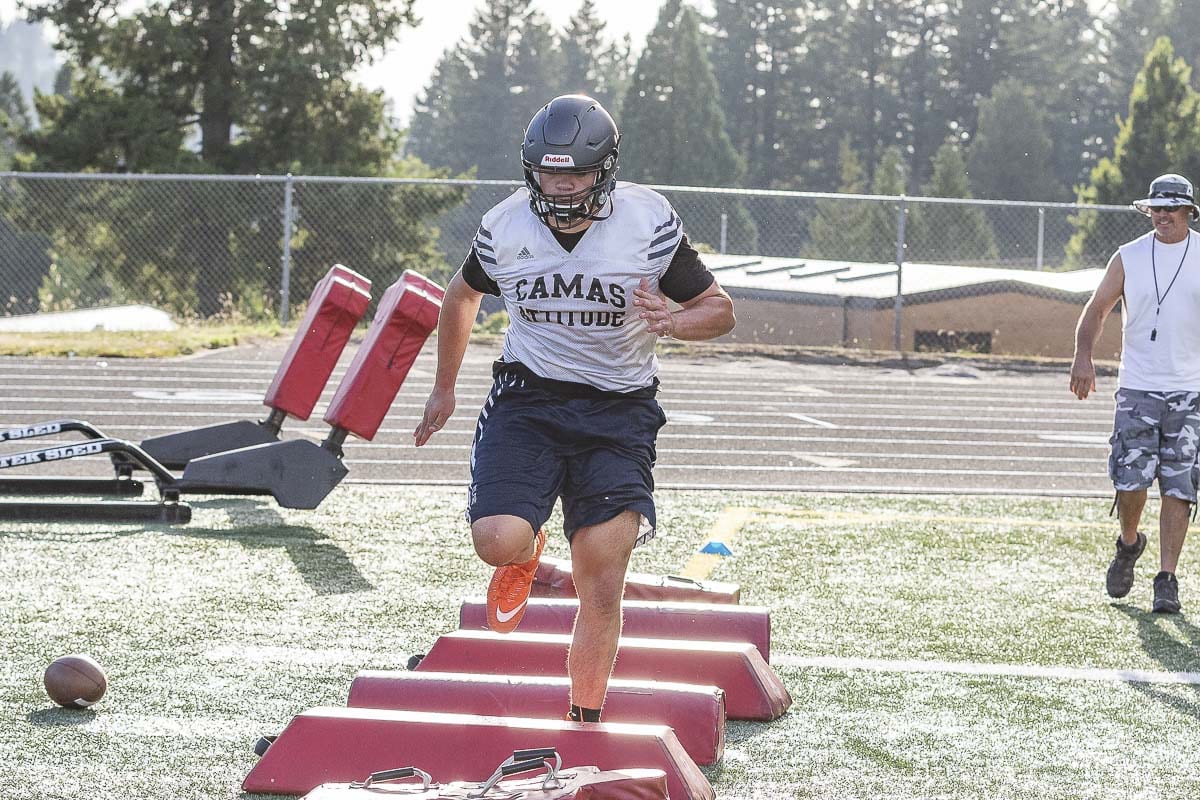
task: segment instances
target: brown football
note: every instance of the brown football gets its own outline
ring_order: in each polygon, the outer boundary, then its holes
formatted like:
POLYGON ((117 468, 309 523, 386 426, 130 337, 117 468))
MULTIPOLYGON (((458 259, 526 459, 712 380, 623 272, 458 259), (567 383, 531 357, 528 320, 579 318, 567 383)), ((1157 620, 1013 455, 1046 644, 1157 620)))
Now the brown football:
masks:
POLYGON ((55 659, 46 669, 43 678, 45 688, 50 698, 58 705, 69 708, 87 708, 100 700, 107 690, 107 678, 99 664, 89 656, 82 654, 72 654, 55 659))

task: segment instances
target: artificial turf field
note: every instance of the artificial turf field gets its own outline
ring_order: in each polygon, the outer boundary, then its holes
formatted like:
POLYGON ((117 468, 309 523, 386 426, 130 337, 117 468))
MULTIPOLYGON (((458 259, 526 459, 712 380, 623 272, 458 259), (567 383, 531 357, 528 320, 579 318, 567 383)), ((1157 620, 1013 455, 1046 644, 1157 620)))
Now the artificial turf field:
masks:
MULTIPOLYGON (((1158 543, 1153 535, 1130 598, 1112 603, 1102 590, 1115 529, 1105 501, 1089 500, 660 491, 660 536, 634 553, 634 571, 678 574, 713 530, 722 530, 732 555, 704 565, 714 579, 742 584, 742 602, 771 608, 772 663, 794 698, 790 712, 773 723, 729 722, 724 763, 705 770, 719 798, 1200 798, 1200 685, 1200 668, 1200 631, 1185 612, 1200 608, 1200 573, 1193 542, 1179 570, 1185 615, 1159 616, 1148 613, 1158 543), (1122 680, 1112 670, 1129 670, 1157 682, 1122 680)), ((311 705, 342 705, 357 670, 399 668, 456 624, 460 600, 481 594, 491 571, 474 556, 462 518, 464 490, 451 488, 344 486, 315 511, 286 511, 254 498, 212 498, 193 503, 193 522, 177 528, 95 524, 2 524, 0 535, 0 798, 104 799, 244 797, 239 784, 254 762, 253 743, 311 705), (92 654, 108 671, 110 691, 93 710, 73 711, 53 707, 41 687, 41 673, 52 657, 80 651, 92 654)), ((557 517, 546 553, 568 555, 557 517)), ((1144 529, 1154 530, 1157 505, 1150 503, 1144 529)))

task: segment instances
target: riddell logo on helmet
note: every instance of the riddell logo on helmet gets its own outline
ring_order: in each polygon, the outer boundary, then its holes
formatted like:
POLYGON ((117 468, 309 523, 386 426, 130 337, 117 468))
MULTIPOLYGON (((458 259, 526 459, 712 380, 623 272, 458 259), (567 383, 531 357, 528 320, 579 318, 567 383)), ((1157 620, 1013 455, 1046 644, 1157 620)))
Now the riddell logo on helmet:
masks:
POLYGON ((572 156, 568 155, 545 154, 541 161, 541 166, 568 167, 574 167, 575 165, 572 156))

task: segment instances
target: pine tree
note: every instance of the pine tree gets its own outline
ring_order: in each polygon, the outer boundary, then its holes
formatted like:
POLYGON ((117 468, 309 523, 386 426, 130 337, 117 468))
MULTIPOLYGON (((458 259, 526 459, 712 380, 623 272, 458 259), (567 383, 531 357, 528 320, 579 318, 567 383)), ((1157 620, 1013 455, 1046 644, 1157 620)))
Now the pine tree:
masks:
MULTIPOLYGON (((914 261, 962 263, 994 261, 998 254, 993 230, 982 208, 964 205, 925 204, 914 201, 906 228, 907 258, 914 261)), ((921 190, 926 197, 971 199, 966 163, 956 137, 949 137, 939 148, 934 158, 932 178, 921 190)))
MULTIPOLYGON (((623 107, 623 118, 617 121, 623 132, 621 163, 622 177, 645 183, 697 186, 735 187, 740 184, 744 166, 724 129, 724 117, 717 100, 717 85, 701 34, 697 13, 677 0, 667 0, 640 56, 623 107)), ((741 204, 730 200, 723 209, 728 217, 728 243, 733 252, 755 252, 754 226, 741 204)), ((716 246, 719 242, 721 209, 705 208, 680 209, 691 238, 716 246)))
POLYGON ((532 6, 532 0, 499 0, 481 7, 470 24, 468 35, 444 54, 436 66, 429 85, 417 101, 410 125, 408 152, 427 163, 461 173, 475 167, 477 177, 491 179, 520 179, 519 147, 524 129, 537 110, 559 92, 560 67, 549 24, 532 6))
POLYGON ((622 42, 610 42, 605 35, 605 23, 598 15, 594 0, 584 0, 579 9, 570 19, 562 34, 560 47, 563 59, 561 91, 586 94, 596 99, 617 119, 621 116, 620 103, 626 90, 630 72, 630 47, 628 37, 622 42))
POLYGON ((791 173, 778 167, 788 161, 804 161, 812 157, 813 138, 794 129, 813 115, 805 111, 814 97, 812 82, 799 74, 804 62, 802 51, 809 22, 808 7, 811 3, 804 0, 753 0, 718 0, 715 5, 712 61, 720 89, 720 97, 727 130, 736 149, 743 154, 747 164, 746 179, 749 185, 760 187, 788 185, 791 173))
MULTIPOLYGON (((1091 173, 1091 183, 1080 192, 1080 203, 1126 204, 1139 197, 1144 197, 1149 181, 1161 173, 1175 172, 1194 177, 1200 173, 1200 97, 1190 88, 1191 68, 1175 55, 1170 39, 1160 37, 1149 52, 1133 86, 1126 118, 1120 121, 1112 157, 1101 160, 1091 173)), ((1077 229, 1067 247, 1068 264, 1099 265, 1105 263, 1115 248, 1146 227, 1134 218, 1118 221, 1110 214, 1101 217, 1098 212, 1084 211, 1071 221, 1077 229)))
MULTIPOLYGON (((862 261, 876 260, 878 248, 874 246, 875 232, 870 225, 857 224, 877 201, 850 199, 831 199, 816 201, 812 218, 808 226, 809 240, 802 253, 809 257, 833 260, 862 261)), ((847 135, 839 144, 839 167, 840 181, 836 191, 845 194, 863 194, 867 191, 866 172, 847 135)))
POLYGON ((3 71, 0 75, 0 171, 8 169, 15 151, 17 138, 28 130, 31 125, 28 109, 16 78, 11 72, 3 71))
POLYGON ((970 185, 976 196, 992 199, 1011 200, 1059 200, 1064 188, 1056 183, 1051 163, 1053 143, 1045 130, 1045 117, 1040 104, 1034 102, 1029 91, 1013 79, 1007 79, 996 86, 991 96, 980 103, 977 130, 969 151, 970 185))

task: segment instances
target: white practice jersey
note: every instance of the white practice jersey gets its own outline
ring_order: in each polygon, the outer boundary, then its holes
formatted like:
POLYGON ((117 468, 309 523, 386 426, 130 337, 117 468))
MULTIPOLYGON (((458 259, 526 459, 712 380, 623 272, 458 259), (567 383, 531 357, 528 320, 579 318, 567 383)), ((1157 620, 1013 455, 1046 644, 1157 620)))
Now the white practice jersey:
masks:
POLYGON ((1200 234, 1189 230, 1188 238, 1176 244, 1162 244, 1151 232, 1119 248, 1124 269, 1123 345, 1119 373, 1119 387, 1147 391, 1200 391, 1200 234))
POLYGON ((643 277, 655 291, 683 236, 682 223, 667 200, 656 192, 633 183, 619 182, 612 193, 610 217, 592 223, 572 251, 567 252, 530 208, 528 190, 522 188, 490 210, 483 218, 473 246, 485 272, 497 284, 510 319, 502 356, 508 362, 518 361, 543 378, 589 384, 602 390, 624 392, 650 386, 657 373, 656 340, 634 306, 634 291, 643 277))

